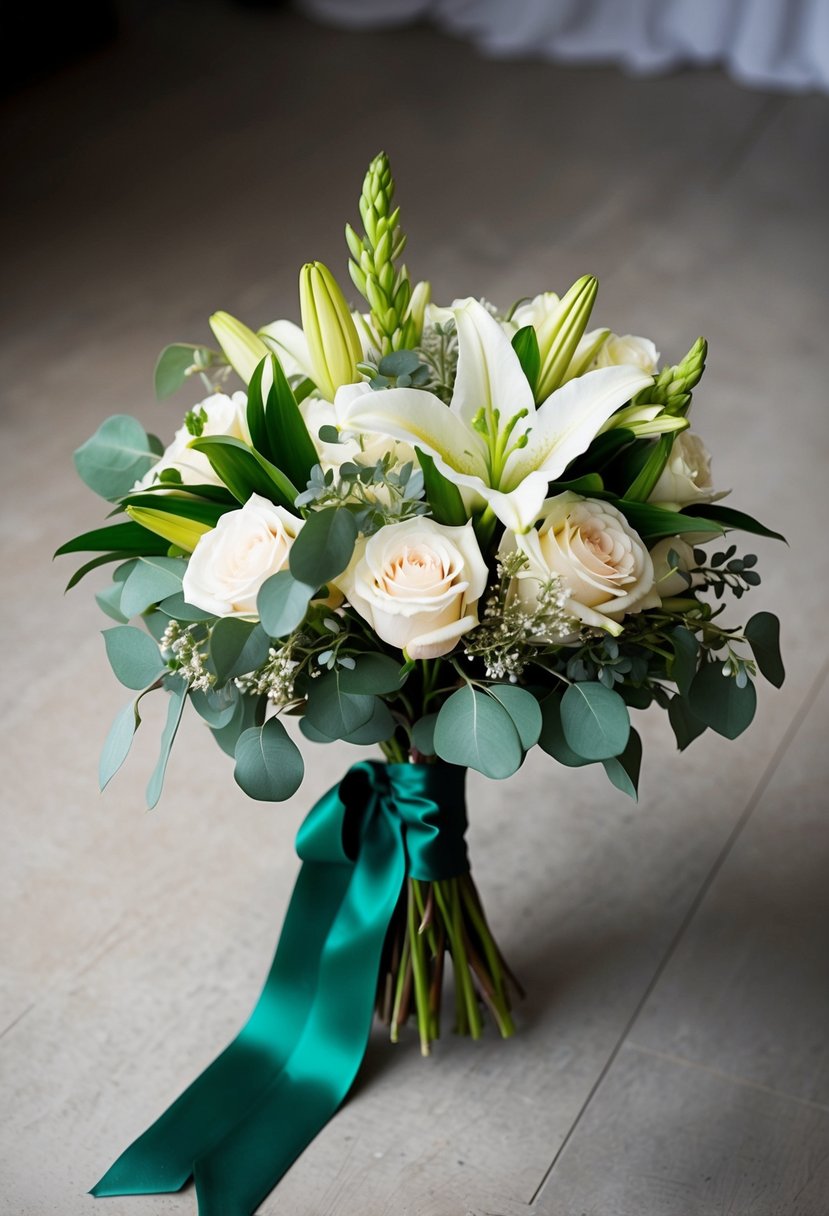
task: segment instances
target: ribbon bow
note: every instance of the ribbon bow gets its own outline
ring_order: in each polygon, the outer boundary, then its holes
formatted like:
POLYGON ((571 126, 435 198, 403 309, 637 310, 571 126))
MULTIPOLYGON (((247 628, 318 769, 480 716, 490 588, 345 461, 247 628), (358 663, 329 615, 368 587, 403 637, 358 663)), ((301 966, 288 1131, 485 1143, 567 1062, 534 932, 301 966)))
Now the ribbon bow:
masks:
POLYGON ((406 876, 431 882, 467 872, 463 767, 360 762, 314 806, 298 831, 296 846, 302 863, 271 969, 258 1002, 240 1034, 141 1137, 125 1150, 90 1193, 99 1196, 176 1192, 194 1175, 200 1216, 249 1216, 333 1114, 349 1091, 364 1055, 371 1026, 382 947, 406 876))

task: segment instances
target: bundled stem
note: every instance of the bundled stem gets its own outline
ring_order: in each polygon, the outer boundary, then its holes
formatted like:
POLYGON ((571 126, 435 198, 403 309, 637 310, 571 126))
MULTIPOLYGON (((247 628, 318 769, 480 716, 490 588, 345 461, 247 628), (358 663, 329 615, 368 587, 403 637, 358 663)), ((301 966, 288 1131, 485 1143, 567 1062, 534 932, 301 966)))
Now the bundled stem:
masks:
POLYGON ((503 959, 487 923, 478 893, 469 873, 455 878, 431 883, 408 878, 387 937, 378 988, 377 1013, 389 1027, 392 1042, 398 1042, 400 1030, 412 1013, 416 1019, 422 1055, 429 1055, 431 1044, 440 1035, 440 1009, 446 954, 451 957, 455 983, 455 1032, 479 1039, 483 1030, 483 1005, 488 1008, 503 1038, 514 1034, 510 996, 523 994, 503 959))

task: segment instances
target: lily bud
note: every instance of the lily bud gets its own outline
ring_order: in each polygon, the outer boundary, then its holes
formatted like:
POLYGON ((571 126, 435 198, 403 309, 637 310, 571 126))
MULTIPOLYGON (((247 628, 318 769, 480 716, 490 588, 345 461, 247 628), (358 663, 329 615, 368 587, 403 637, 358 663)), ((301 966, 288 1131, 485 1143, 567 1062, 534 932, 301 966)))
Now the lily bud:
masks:
POLYGON ((413 327, 414 346, 421 341, 424 323, 425 309, 431 298, 431 284, 427 281, 420 281, 414 287, 409 305, 409 320, 413 327))
POLYGON ((598 288, 598 280, 593 276, 582 276, 569 290, 539 328, 537 332, 541 362, 535 398, 541 402, 563 383, 570 364, 589 321, 598 288))
POLYGON ((268 348, 259 336, 240 321, 225 312, 217 312, 210 317, 210 326, 227 360, 245 384, 249 383, 254 371, 263 358, 268 354, 268 348))
POLYGON ((314 262, 303 266, 300 275, 300 302, 302 325, 307 339, 315 383, 324 397, 331 402, 339 386, 360 381, 357 365, 363 356, 360 340, 348 306, 341 290, 332 274, 322 263, 314 262))

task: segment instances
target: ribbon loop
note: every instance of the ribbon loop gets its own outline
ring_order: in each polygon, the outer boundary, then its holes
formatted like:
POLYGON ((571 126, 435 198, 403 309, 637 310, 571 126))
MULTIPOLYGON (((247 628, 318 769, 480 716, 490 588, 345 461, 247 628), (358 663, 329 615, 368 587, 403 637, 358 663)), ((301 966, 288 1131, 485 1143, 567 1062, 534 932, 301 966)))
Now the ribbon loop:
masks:
POLYGON ((259 1001, 238 1037, 116 1162, 91 1192, 95 1195, 155 1194, 178 1190, 195 1175, 200 1216, 252 1216, 255 1208, 334 1113, 350 1089, 364 1054, 372 1019, 380 959, 386 933, 406 876, 431 881, 466 873, 464 769, 446 765, 390 765, 369 761, 356 764, 312 809, 299 830, 296 846, 303 863, 290 903, 278 947, 259 1001))

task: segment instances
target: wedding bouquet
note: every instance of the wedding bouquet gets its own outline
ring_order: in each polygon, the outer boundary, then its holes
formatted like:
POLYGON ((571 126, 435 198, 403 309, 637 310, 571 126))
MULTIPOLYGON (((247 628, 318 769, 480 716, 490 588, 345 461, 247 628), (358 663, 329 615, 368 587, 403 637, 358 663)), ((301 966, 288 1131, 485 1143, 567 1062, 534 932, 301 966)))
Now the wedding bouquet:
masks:
MULTIPOLYGON (((758 586, 757 559, 722 538, 729 529, 777 537, 751 517, 721 503, 705 446, 688 427, 692 393, 703 374, 707 344, 700 338, 677 364, 661 366, 652 341, 589 326, 598 284, 586 275, 561 296, 546 291, 504 310, 475 298, 434 305, 427 281, 411 285, 388 159, 380 154, 368 169, 359 203, 361 230, 346 226, 351 280, 365 304, 354 310, 330 270, 314 261, 300 270, 300 325, 282 319, 255 330, 221 311, 210 318, 215 346, 177 344, 164 349, 156 367, 156 394, 165 398, 187 383, 204 388, 167 447, 129 416, 110 417, 74 456, 82 480, 127 517, 67 542, 58 553, 98 552, 69 582, 106 563, 115 565, 113 580, 96 598, 115 625, 103 634, 113 673, 135 694, 117 717, 103 749, 99 779, 104 787, 129 753, 144 696, 160 691, 170 702, 147 802, 156 805, 181 714, 188 702, 235 764, 235 781, 253 798, 276 802, 295 794, 304 776, 303 756, 284 721, 294 717, 308 742, 379 746, 385 761, 361 761, 308 818, 297 843, 305 864, 269 983, 294 1000, 295 1038, 261 1002, 250 1024, 271 1016, 273 1035, 289 1039, 265 1080, 234 1081, 243 1109, 261 1098, 278 1122, 286 1059, 303 1050, 301 1033, 354 988, 353 1057, 324 1110, 309 1118, 304 1143, 342 1098, 360 1061, 374 1002, 394 1038, 413 1013, 423 1054, 438 1035, 445 956, 454 970, 456 1032, 479 1037, 485 1008, 504 1037, 514 1030, 509 1002, 517 987, 494 941, 465 859, 463 777, 469 767, 497 780, 511 776, 535 745, 565 767, 600 764, 617 789, 636 797, 642 747, 630 717, 654 704, 666 710, 680 749, 707 729, 733 739, 753 720, 757 671, 778 687, 783 679, 776 617, 759 611, 741 629, 723 622, 724 599, 758 586), (340 933, 349 962, 339 989, 326 988, 332 936, 340 933), (317 992, 310 1006, 295 995, 309 986, 317 992)), ((170 1177, 180 1186, 205 1148, 194 1132, 170 1177)), ((218 1167, 195 1169, 206 1212, 218 1167)), ((239 1134, 229 1127, 203 1127, 204 1142, 239 1134)), ((257 1184, 266 1191, 284 1166, 270 1164, 257 1184)), ((97 1194, 126 1185, 109 1175, 97 1194)))

